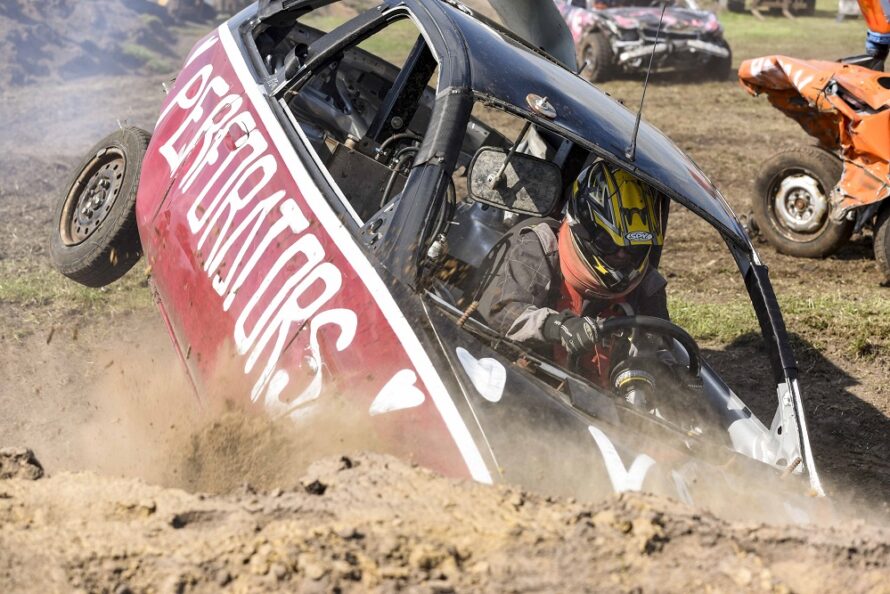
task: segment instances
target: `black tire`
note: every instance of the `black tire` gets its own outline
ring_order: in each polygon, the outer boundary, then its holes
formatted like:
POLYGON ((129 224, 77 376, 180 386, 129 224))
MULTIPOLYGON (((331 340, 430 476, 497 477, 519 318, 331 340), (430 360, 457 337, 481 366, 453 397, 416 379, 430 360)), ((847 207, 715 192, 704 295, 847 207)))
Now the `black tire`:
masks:
POLYGON ((890 282, 890 203, 886 203, 879 213, 875 227, 874 238, 874 249, 876 264, 885 282, 890 282))
POLYGON ((720 39, 717 45, 719 45, 728 51, 729 55, 725 58, 713 57, 705 64, 704 70, 704 74, 707 79, 718 81, 727 81, 733 73, 732 62, 732 51, 728 43, 725 39, 720 39))
POLYGON ((585 36, 580 44, 579 61, 580 66, 588 62, 580 74, 592 83, 604 82, 613 76, 615 67, 612 49, 605 34, 599 31, 590 31, 585 36))
POLYGON ((848 240, 853 231, 853 222, 845 220, 839 223, 830 219, 830 207, 826 207, 821 215, 815 207, 811 211, 806 210, 812 204, 817 204, 823 200, 827 202, 830 191, 835 187, 842 174, 842 163, 837 157, 817 147, 801 147, 783 151, 772 156, 763 163, 755 183, 755 193, 752 200, 752 211, 762 236, 781 253, 801 257, 818 258, 830 255, 848 240), (788 198, 798 200, 807 205, 803 212, 811 212, 810 220, 812 225, 819 225, 811 230, 792 229, 776 210, 776 199, 783 181, 791 177, 795 180, 815 181, 814 191, 821 191, 821 196, 814 197, 805 190, 800 190, 802 194, 786 192, 788 198), (808 198, 794 198, 802 195, 808 198))
POLYGON ((142 163, 150 137, 149 133, 137 128, 127 127, 115 132, 96 144, 77 167, 66 192, 59 199, 54 212, 52 237, 50 243, 50 256, 53 266, 66 277, 89 287, 102 287, 122 277, 138 260, 142 254, 135 216, 135 204, 142 163))

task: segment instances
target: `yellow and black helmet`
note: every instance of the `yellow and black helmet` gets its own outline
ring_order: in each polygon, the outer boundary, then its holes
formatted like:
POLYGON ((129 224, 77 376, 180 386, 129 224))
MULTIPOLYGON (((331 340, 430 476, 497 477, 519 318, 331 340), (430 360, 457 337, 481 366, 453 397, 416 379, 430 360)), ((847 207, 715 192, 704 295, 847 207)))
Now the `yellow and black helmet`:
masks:
POLYGON ((575 181, 567 209, 567 220, 572 239, 571 244, 577 255, 602 287, 612 293, 621 294, 634 287, 645 273, 652 248, 663 244, 659 204, 654 190, 627 172, 614 167, 601 159, 584 169, 575 181))

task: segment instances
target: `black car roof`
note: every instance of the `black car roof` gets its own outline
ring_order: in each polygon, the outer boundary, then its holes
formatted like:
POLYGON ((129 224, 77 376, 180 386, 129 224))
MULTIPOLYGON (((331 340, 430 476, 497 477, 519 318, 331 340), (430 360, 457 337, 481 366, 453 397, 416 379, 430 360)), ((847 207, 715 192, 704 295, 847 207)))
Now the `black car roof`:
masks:
POLYGON ((532 116, 525 97, 531 93, 546 97, 555 109, 557 115, 549 124, 618 165, 630 170, 714 224, 743 248, 750 249, 750 243, 742 226, 722 195, 695 163, 658 129, 643 120, 638 134, 635 161, 629 161, 625 154, 630 143, 636 115, 602 91, 548 57, 529 48, 488 21, 466 13, 441 0, 409 0, 406 5, 435 3, 440 4, 465 42, 470 89, 481 96, 492 99, 526 115, 532 116))
MULTIPOLYGON (((454 0, 383 0, 383 5, 390 9, 407 8, 420 20, 431 37, 440 61, 440 94, 447 89, 468 89, 484 100, 491 101, 550 126, 619 166, 629 170, 707 220, 746 252, 752 249, 747 234, 722 195, 693 161, 659 130, 644 121, 640 126, 636 144, 635 160, 629 161, 625 154, 630 144, 636 115, 601 90, 562 66, 543 51, 530 47, 515 35, 454 0), (547 98, 556 111, 556 118, 544 121, 530 111, 526 98, 531 93, 547 98)), ((337 0, 261 0, 258 11, 261 20, 297 15, 337 0)))

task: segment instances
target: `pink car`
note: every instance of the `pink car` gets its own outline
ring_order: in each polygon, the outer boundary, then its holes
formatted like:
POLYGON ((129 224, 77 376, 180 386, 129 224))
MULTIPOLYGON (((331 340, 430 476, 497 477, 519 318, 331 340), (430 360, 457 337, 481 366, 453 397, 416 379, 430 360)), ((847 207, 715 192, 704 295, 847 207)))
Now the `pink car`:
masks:
POLYGON ((583 75, 593 82, 602 82, 623 73, 639 75, 645 72, 653 55, 653 70, 687 71, 705 78, 724 80, 731 74, 732 53, 723 35, 723 29, 713 12, 699 10, 694 7, 668 6, 659 32, 661 8, 653 6, 638 6, 633 2, 590 0, 554 0, 573 36, 576 46, 579 65, 584 65, 583 75))

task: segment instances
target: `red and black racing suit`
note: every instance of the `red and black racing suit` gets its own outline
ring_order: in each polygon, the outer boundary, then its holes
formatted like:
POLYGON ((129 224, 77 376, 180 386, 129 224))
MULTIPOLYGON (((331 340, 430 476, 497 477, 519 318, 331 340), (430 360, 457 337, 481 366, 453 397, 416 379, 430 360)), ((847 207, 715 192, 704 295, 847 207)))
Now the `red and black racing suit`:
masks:
MULTIPOLYGON (((565 284, 560 270, 557 237, 559 222, 553 219, 544 219, 534 224, 522 223, 509 232, 502 253, 495 255, 493 265, 480 296, 478 311, 490 327, 515 341, 525 343, 545 356, 553 356, 553 344, 548 342, 543 335, 544 322, 548 316, 569 308, 574 314, 598 318, 624 314, 616 306, 620 303, 629 304, 635 314, 652 316, 669 319, 665 289, 667 282, 655 268, 650 266, 640 284, 631 292, 618 300, 579 300, 565 284)), ((600 375, 597 381, 607 380, 608 370, 601 367, 609 361, 600 361, 592 366, 592 371, 600 375)))

